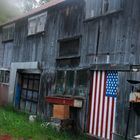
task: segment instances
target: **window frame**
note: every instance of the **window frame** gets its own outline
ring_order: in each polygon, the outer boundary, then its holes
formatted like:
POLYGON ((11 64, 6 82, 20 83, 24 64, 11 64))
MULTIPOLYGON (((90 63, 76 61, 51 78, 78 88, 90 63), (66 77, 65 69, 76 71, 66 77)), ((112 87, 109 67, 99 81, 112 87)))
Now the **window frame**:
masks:
POLYGON ((58 42, 57 46, 57 50, 56 65, 57 67, 62 68, 67 66, 62 66, 58 66, 60 61, 64 60, 68 60, 72 61, 74 59, 78 59, 76 60, 80 62, 77 62, 80 63, 78 64, 76 66, 68 66, 68 67, 75 67, 79 66, 79 64, 80 64, 81 51, 81 45, 82 39, 82 35, 77 35, 79 36, 76 36, 68 38, 59 39, 58 42), (72 55, 66 56, 62 56, 58 55, 60 54, 60 43, 66 42, 69 41, 73 41, 74 40, 78 40, 79 42, 78 50, 78 54, 74 55, 76 54, 72 55))
POLYGON ((71 38, 59 39, 58 42, 58 49, 57 53, 58 51, 57 55, 57 59, 67 59, 71 58, 80 57, 81 53, 80 54, 81 50, 81 36, 76 36, 71 38), (66 42, 69 41, 67 42, 72 41, 74 40, 78 40, 79 42, 78 50, 78 54, 74 55, 66 56, 59 56, 60 50, 60 45, 61 47, 60 43, 66 42))
POLYGON ((9 85, 10 79, 10 70, 6 69, 0 69, 0 84, 2 84, 9 85), (8 82, 6 79, 7 76, 6 75, 7 71, 8 73, 8 82), (1 74, 2 71, 2 76, 1 74), (2 78, 1 79, 1 77, 2 77, 2 78))
POLYGON ((37 114, 38 110, 39 95, 40 87, 40 79, 41 77, 40 76, 42 75, 38 74, 22 73, 21 76, 21 91, 20 98, 19 109, 22 111, 29 113, 37 114), (38 89, 35 89, 35 81, 38 81, 38 89), (35 108, 36 105, 36 109, 35 112, 32 112, 33 106, 32 108, 33 104, 35 108), (27 106, 26 108, 27 103, 29 105, 30 103, 30 110, 27 110, 27 106), (32 81, 32 88, 30 88, 30 81, 32 81), (27 81, 25 82, 27 86, 25 88, 24 85, 24 81, 27 81), (30 97, 29 95, 30 93, 30 97), (37 77, 39 78, 36 78, 37 77), (38 96, 35 96, 36 95, 38 96))
POLYGON ((47 12, 44 12, 42 13, 28 18, 28 34, 27 32, 28 36, 31 36, 45 32, 45 28, 47 19, 47 12), (32 33, 30 29, 30 26, 32 22, 36 22, 34 24, 34 32, 32 33), (40 25, 40 24, 42 20, 41 20, 44 16, 44 21, 43 19, 44 23, 43 28, 40 28, 40 31, 39 28, 41 26, 43 25, 40 25))
MULTIPOLYGON (((114 6, 112 10, 109 3, 111 1, 105 2, 105 0, 104 1, 100 1, 100 8, 98 8, 100 11, 99 10, 98 13, 97 10, 98 9, 96 9, 94 12, 94 7, 89 7, 91 8, 87 7, 92 4, 91 3, 90 1, 92 1, 92 0, 88 1, 86 1, 86 12, 85 21, 91 21, 95 19, 101 18, 102 17, 111 15, 119 13, 123 11, 124 9, 124 0, 120 0, 119 5, 119 7, 116 6, 115 8, 114 6), (95 12, 96 11, 97 12, 96 15, 95 12)), ((96 4, 98 4, 97 2, 96 4)))
POLYGON ((73 69, 75 70, 71 69, 57 69, 56 71, 56 75, 55 82, 54 91, 53 95, 57 96, 72 97, 85 97, 87 93, 83 94, 85 95, 77 95, 76 92, 77 91, 76 87, 78 87, 77 82, 78 81, 77 76, 78 71, 86 71, 87 73, 87 80, 88 78, 86 85, 87 83, 87 88, 88 90, 89 82, 90 82, 89 77, 89 69, 73 69), (65 73, 64 77, 63 86, 64 90, 63 94, 59 95, 61 94, 56 93, 57 78, 57 74, 59 71, 63 71, 65 73), (67 72, 71 72, 69 71, 74 72, 74 76, 73 87, 72 86, 73 89, 71 94, 66 94, 66 86, 67 72))
POLYGON ((15 36, 15 23, 11 23, 13 24, 9 24, 7 25, 2 27, 2 42, 4 42, 13 41, 15 36), (5 30, 6 30, 6 31, 5 32, 5 30))

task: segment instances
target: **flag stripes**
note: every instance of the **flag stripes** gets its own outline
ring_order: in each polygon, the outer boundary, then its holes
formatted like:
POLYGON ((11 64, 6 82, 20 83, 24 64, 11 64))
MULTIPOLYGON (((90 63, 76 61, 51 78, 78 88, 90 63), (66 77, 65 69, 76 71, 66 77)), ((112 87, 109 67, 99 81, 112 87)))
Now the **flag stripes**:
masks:
POLYGON ((111 93, 107 92, 109 93, 105 92, 108 91, 111 89, 113 89, 110 91, 115 91, 117 90, 113 87, 116 87, 117 80, 117 76, 116 72, 114 73, 111 72, 111 74, 106 71, 94 71, 93 75, 92 88, 90 98, 90 111, 89 124, 88 133, 95 136, 102 137, 100 138, 112 139, 112 133, 114 128, 115 108, 116 102, 115 93, 112 92, 113 95, 107 95, 111 93), (107 83, 110 79, 111 86, 107 83), (112 81, 115 81, 113 84, 112 81), (109 87, 109 90, 106 89, 109 87))

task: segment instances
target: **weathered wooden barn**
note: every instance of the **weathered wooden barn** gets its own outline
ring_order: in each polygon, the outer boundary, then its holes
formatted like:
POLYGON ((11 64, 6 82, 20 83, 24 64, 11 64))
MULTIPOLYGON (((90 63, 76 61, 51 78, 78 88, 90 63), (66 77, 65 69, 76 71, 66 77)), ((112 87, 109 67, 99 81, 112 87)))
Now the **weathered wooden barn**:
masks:
MULTIPOLYGON (((128 122, 128 117, 129 95, 131 91, 131 86, 126 80, 140 80, 140 54, 140 0, 52 0, 52 1, 26 14, 0 26, 0 104, 12 103, 17 108, 21 110, 32 114, 36 113, 48 118, 52 117, 53 109, 53 104, 61 104, 70 106, 70 118, 74 120, 77 127, 80 131, 87 133, 92 136, 109 139, 120 140, 124 138, 126 134, 126 130, 128 122)), ((133 139, 135 135, 140 134, 140 117, 137 112, 139 109, 139 103, 136 103, 137 111, 131 108, 130 117, 130 122, 128 126, 128 135, 130 139, 133 139)), ((139 85, 136 86, 137 90, 139 90, 139 85)))

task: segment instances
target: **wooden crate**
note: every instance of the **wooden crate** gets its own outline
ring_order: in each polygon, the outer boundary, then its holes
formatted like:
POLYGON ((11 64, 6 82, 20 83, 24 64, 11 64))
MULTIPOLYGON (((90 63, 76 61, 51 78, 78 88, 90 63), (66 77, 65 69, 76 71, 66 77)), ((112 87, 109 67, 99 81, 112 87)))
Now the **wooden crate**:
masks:
POLYGON ((53 118, 61 119, 62 120, 71 118, 70 117, 70 109, 68 105, 53 105, 53 118))

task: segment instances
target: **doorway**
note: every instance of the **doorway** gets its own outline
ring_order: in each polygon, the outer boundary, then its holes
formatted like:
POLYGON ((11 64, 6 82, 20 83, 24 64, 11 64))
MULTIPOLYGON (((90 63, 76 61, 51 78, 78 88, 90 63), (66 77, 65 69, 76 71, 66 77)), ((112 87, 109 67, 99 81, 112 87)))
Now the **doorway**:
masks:
POLYGON ((21 111, 33 114, 37 114, 38 108, 38 104, 39 92, 40 78, 40 74, 33 74, 21 73, 20 75, 21 77, 20 98, 19 108, 21 111))

